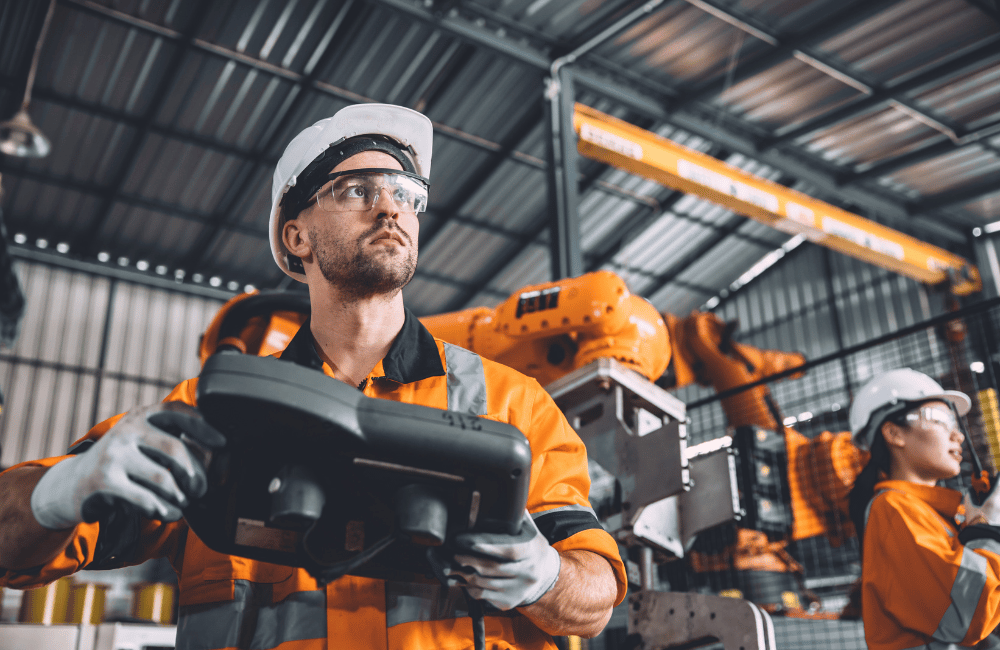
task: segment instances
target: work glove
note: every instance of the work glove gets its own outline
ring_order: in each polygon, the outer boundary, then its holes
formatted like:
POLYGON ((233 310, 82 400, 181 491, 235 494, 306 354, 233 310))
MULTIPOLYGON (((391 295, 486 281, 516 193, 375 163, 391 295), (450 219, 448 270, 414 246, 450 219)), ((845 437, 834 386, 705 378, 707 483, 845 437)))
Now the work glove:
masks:
POLYGON ((472 598, 483 600, 504 611, 536 602, 552 588, 558 579, 561 563, 559 552, 551 546, 538 529, 529 513, 525 510, 519 533, 515 535, 479 532, 460 533, 453 541, 454 554, 448 557, 442 546, 430 549, 428 555, 432 567, 440 580, 449 587, 461 586, 472 598))
POLYGON ((976 504, 978 500, 972 492, 971 488, 964 493, 963 504, 965 511, 965 525, 987 524, 995 526, 1000 525, 1000 492, 997 488, 998 481, 996 476, 991 481, 990 490, 978 505, 976 504))
POLYGON ((41 526, 53 530, 72 528, 82 522, 95 522, 119 500, 132 505, 148 518, 166 521, 178 521, 190 499, 201 497, 207 489, 206 467, 212 450, 225 444, 224 436, 202 419, 196 409, 179 401, 137 408, 129 412, 88 449, 49 468, 34 489, 31 499, 32 512, 41 526))

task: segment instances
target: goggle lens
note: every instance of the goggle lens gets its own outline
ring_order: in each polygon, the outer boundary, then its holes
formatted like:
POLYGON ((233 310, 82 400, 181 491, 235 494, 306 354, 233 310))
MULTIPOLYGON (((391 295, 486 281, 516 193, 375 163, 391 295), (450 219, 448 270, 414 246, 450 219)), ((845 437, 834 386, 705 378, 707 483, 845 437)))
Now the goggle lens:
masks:
POLYGON ((371 210, 385 191, 401 212, 418 213, 426 211, 428 192, 427 186, 421 181, 408 175, 371 171, 360 171, 355 173, 349 172, 337 176, 317 193, 317 201, 322 209, 332 212, 338 211, 361 212, 371 210))
POLYGON ((949 430, 958 430, 958 422, 954 413, 950 410, 939 407, 929 406, 924 406, 915 411, 906 414, 906 421, 913 423, 920 421, 927 423, 934 423, 943 425, 949 430))

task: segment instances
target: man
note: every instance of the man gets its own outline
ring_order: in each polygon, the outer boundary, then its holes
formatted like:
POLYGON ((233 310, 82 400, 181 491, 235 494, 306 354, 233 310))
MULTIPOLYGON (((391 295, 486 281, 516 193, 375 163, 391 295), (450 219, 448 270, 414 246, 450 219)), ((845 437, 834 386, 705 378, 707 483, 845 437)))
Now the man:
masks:
POLYGON ((612 606, 623 599, 627 579, 615 543, 600 527, 586 499, 589 487, 585 449, 549 396, 532 379, 433 338, 403 306, 401 290, 415 272, 420 212, 425 207, 431 159, 432 125, 423 114, 398 106, 357 104, 311 126, 293 139, 277 164, 272 190, 271 245, 278 267, 310 288, 311 315, 280 358, 315 368, 374 397, 464 411, 512 424, 527 435, 534 455, 527 516, 519 536, 469 535, 456 557, 437 557, 436 565, 448 585, 401 583, 346 576, 322 588, 305 571, 211 552, 179 519, 185 503, 205 492, 204 469, 194 447, 162 430, 179 429, 203 448, 221 445, 221 436, 199 418, 195 409, 195 379, 180 384, 161 405, 136 409, 98 425, 64 457, 24 463, 0 476, 0 584, 21 588, 38 585, 83 568, 112 568, 164 556, 172 561, 181 581, 177 648, 455 648, 471 646, 472 633, 462 589, 494 606, 485 621, 489 647, 552 648, 550 634, 592 636, 607 624, 612 606))

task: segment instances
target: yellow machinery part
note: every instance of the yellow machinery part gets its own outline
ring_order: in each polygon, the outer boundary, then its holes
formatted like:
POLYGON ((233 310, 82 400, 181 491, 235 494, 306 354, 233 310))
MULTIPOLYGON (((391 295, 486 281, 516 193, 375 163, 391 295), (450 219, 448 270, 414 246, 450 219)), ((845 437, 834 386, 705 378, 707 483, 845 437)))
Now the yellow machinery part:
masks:
POLYGON ((983 417, 986 434, 995 467, 1000 468, 1000 408, 998 404, 997 391, 993 387, 978 391, 978 399, 983 417))
POLYGON ((574 125, 579 138, 578 149, 582 155, 661 183, 668 187, 707 199, 789 234, 801 234, 813 242, 929 284, 949 283, 951 292, 957 295, 967 295, 981 290, 982 284, 978 269, 962 257, 802 193, 748 173, 709 156, 581 104, 575 104, 574 125))

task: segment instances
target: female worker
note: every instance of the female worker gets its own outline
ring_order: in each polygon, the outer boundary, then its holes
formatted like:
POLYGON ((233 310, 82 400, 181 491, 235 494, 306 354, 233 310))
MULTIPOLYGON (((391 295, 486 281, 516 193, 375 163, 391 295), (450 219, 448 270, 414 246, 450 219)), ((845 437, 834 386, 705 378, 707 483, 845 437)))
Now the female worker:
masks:
POLYGON ((882 373, 864 386, 852 404, 849 421, 856 445, 871 452, 870 461, 858 476, 850 496, 850 513, 862 542, 862 609, 866 640, 870 650, 1000 648, 1000 640, 989 635, 1000 622, 1000 526, 1000 490, 994 490, 978 509, 969 504, 968 515, 982 516, 983 523, 959 528, 956 517, 961 512, 962 492, 937 486, 937 482, 960 474, 964 436, 957 418, 969 412, 971 403, 965 393, 944 390, 935 380, 909 368, 882 373))

